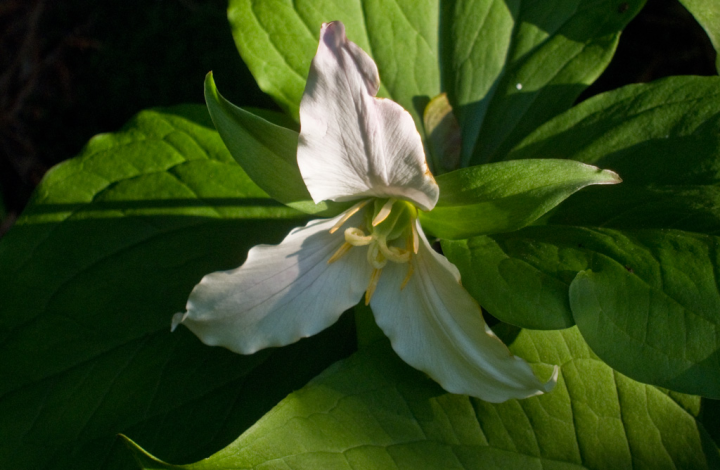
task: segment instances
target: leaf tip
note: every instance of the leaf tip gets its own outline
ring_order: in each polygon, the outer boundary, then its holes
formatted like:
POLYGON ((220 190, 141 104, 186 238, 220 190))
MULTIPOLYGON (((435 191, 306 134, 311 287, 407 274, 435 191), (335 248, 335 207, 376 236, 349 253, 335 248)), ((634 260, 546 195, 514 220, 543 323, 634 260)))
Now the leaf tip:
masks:
POLYGON ((147 470, 157 470, 169 468, 179 468, 177 467, 171 466, 164 462, 154 457, 143 449, 130 438, 122 434, 118 434, 118 437, 123 440, 123 441, 135 459, 140 469, 147 470))
POLYGON ((615 184, 622 183, 623 181, 619 174, 611 170, 603 170, 601 171, 607 175, 609 179, 608 180, 605 184, 615 184))
POLYGON ((547 393, 551 392, 555 387, 556 386, 560 370, 559 366, 558 365, 554 365, 553 373, 552 374, 550 378, 543 386, 544 392, 547 393))

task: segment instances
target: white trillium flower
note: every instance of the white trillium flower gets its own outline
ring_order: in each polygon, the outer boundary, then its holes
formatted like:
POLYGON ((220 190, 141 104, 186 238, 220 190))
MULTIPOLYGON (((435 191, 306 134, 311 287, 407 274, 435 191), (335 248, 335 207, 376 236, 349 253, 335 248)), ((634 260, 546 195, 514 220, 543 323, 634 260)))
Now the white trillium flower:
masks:
POLYGON ((449 392, 470 395, 495 403, 549 392, 557 380, 557 367, 550 381, 542 384, 525 361, 513 355, 484 322, 479 305, 460 284, 460 271, 443 256, 432 249, 418 221, 418 210, 433 210, 440 190, 428 169, 421 140, 411 116, 394 101, 375 98, 380 83, 376 64, 362 49, 347 40, 342 22, 324 23, 300 108, 301 129, 297 156, 300 172, 314 201, 359 201, 351 208, 332 219, 315 220, 294 230, 277 246, 259 245, 250 250, 246 262, 237 269, 209 274, 192 290, 185 312, 173 317, 173 329, 181 322, 208 345, 220 345, 238 353, 251 354, 263 348, 287 345, 327 328, 364 297, 395 351, 405 362, 429 375, 449 392))

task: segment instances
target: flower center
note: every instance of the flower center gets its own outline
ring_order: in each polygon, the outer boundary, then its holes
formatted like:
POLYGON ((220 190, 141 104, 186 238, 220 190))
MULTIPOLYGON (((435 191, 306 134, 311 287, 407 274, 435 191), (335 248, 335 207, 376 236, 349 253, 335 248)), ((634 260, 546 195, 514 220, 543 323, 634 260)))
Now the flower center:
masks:
MULTIPOLYGON (((401 285, 402 290, 413 275, 412 256, 417 253, 419 241, 415 223, 417 216, 417 208, 408 202, 392 198, 388 199, 374 199, 371 206, 364 210, 365 220, 361 227, 349 227, 344 231, 345 242, 328 261, 329 265, 344 256, 353 247, 368 246, 367 261, 373 268, 365 297, 365 304, 368 305, 375 291, 383 269, 388 262, 408 263, 408 272, 401 285)), ((337 230, 353 215, 368 204, 370 200, 353 205, 331 230, 331 233, 337 230)))

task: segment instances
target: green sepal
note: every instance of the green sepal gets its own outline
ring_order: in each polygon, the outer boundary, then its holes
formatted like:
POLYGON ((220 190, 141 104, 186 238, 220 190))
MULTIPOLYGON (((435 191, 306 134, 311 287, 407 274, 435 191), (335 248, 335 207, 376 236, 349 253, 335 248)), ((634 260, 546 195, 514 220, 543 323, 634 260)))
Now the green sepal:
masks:
POLYGON ((251 179, 274 199, 293 208, 309 214, 324 216, 334 216, 346 209, 352 203, 336 203, 329 201, 324 201, 318 204, 314 203, 305 185, 296 160, 298 140, 298 132, 276 124, 232 104, 218 92, 211 71, 205 78, 205 96, 209 112, 215 126, 233 158, 240 164, 251 179))
POLYGON ((421 212, 420 217, 424 230, 438 237, 449 239, 464 239, 474 236, 515 231, 532 223, 578 190, 589 185, 602 184, 616 184, 622 181, 616 173, 574 161, 545 159, 547 160, 520 160, 482 165, 459 170, 437 177, 437 182, 440 187, 440 198, 435 208, 429 212, 421 212))

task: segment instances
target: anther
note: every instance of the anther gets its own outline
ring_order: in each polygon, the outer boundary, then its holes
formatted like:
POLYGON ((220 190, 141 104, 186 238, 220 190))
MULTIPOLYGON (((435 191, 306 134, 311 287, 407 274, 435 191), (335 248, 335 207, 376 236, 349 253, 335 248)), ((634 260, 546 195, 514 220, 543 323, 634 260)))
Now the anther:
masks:
POLYGON ((372 226, 376 226, 383 222, 390 214, 393 206, 396 201, 394 198, 390 198, 382 207, 375 217, 372 221, 372 226))
POLYGON ((329 231, 331 234, 336 232, 344 223, 367 204, 371 199, 366 199, 354 205, 349 209, 345 213, 338 221, 329 231))
POLYGON ((338 260, 346 254, 346 253, 354 246, 349 243, 345 242, 332 256, 328 259, 327 264, 331 264, 338 260))
POLYGON ((411 243, 412 249, 415 254, 417 254, 419 249, 419 238, 417 229, 415 225, 415 221, 414 220, 410 223, 411 233, 412 238, 411 243))
POLYGON ((382 269, 374 269, 371 275, 370 281, 368 286, 366 290, 365 299, 365 305, 368 306, 376 289, 380 276, 382 272, 382 269))

